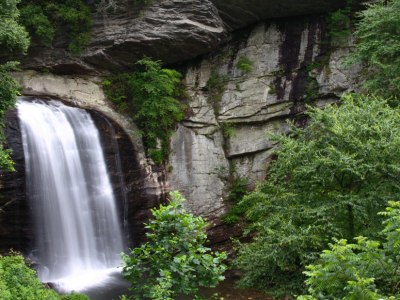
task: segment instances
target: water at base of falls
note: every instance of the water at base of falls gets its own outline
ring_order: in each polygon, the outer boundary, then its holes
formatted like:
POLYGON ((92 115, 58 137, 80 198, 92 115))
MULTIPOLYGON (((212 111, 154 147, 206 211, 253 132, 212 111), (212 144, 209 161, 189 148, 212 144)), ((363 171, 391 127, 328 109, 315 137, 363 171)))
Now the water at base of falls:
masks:
POLYGON ((116 273, 120 272, 117 268, 120 264, 120 254, 123 249, 123 240, 113 190, 108 176, 98 130, 90 116, 85 110, 66 106, 60 102, 54 101, 45 102, 40 100, 30 101, 19 100, 17 105, 21 128, 26 168, 27 195, 34 213, 36 249, 34 255, 39 265, 38 276, 44 282, 52 282, 59 291, 83 291, 94 285, 102 285, 114 278, 116 273))

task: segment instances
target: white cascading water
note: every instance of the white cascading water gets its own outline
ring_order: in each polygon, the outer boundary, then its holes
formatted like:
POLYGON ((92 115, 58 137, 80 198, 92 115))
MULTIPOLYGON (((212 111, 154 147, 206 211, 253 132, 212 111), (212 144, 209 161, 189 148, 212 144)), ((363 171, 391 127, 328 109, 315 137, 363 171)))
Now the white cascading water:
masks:
POLYGON ((120 254, 123 249, 123 240, 113 191, 107 172, 98 130, 90 116, 85 110, 67 106, 57 101, 46 102, 38 100, 31 102, 19 100, 17 105, 21 128, 26 167, 27 193, 35 214, 37 250, 35 256, 40 266, 38 276, 44 282, 53 282, 61 291, 81 291, 93 285, 98 285, 107 280, 120 264, 120 254))

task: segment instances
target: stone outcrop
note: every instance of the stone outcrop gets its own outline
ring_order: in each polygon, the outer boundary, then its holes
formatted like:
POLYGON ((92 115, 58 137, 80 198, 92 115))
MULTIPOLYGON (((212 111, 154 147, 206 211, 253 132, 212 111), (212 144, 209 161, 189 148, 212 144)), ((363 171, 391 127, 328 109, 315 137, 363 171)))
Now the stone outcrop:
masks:
POLYGON ((215 6, 208 0, 168 0, 156 1, 148 7, 142 7, 134 5, 134 1, 124 0, 117 2, 117 9, 103 14, 99 13, 93 14, 94 20, 91 42, 80 56, 73 56, 66 51, 66 41, 59 37, 54 48, 50 49, 35 47, 31 49, 27 58, 22 61, 25 68, 39 70, 46 69, 58 74, 96 74, 111 70, 119 70, 133 67, 136 61, 140 59, 145 55, 162 61, 167 64, 180 62, 211 51, 216 49, 227 36, 226 30, 215 6))
POLYGON ((171 141, 170 172, 166 173, 171 187, 182 191, 189 200, 187 207, 196 213, 206 216, 212 223, 214 227, 210 232, 212 241, 218 243, 228 239, 230 234, 237 234, 237 227, 222 225, 220 219, 233 204, 226 200, 231 184, 235 179, 244 178, 249 181, 249 187, 254 187, 257 182, 265 178, 269 162, 273 159, 274 143, 268 135, 287 132, 288 128, 286 120, 291 119, 301 125, 305 122, 303 114, 306 104, 321 105, 338 100, 343 92, 351 90, 356 84, 357 68, 347 69, 342 62, 351 47, 351 41, 343 40, 340 47, 329 47, 330 40, 326 33, 325 18, 312 16, 282 19, 270 22, 263 22, 239 36, 219 51, 189 65, 186 70, 185 81, 190 91, 189 112, 185 119, 179 126, 171 141), (222 91, 216 93, 210 86, 212 81, 222 85, 222 91), (240 65, 244 63, 251 64, 251 71, 240 65))
POLYGON ((93 75, 111 71, 122 70, 133 68, 136 61, 145 55, 169 64, 181 63, 215 50, 230 39, 231 31, 248 26, 266 19, 325 12, 335 9, 344 5, 346 1, 309 0, 303 1, 284 0, 280 1, 262 0, 158 0, 146 7, 135 5, 133 0, 118 0, 116 4, 116 9, 103 13, 94 13, 90 43, 80 55, 74 56, 66 51, 67 43, 64 35, 57 37, 53 48, 48 48, 37 46, 30 48, 28 57, 22 58, 24 69, 45 70, 58 74, 89 74, 93 75))
POLYGON ((227 26, 232 30, 245 27, 260 21, 270 19, 274 19, 291 16, 309 15, 327 12, 337 9, 346 5, 346 0, 335 1, 325 0, 305 0, 301 1, 285 0, 278 1, 272 0, 212 0, 218 9, 222 18, 227 26))
MULTIPOLYGON (((306 104, 321 105, 338 100, 343 93, 357 87, 357 67, 344 68, 343 59, 351 48, 352 40, 342 40, 332 44, 327 34, 325 15, 301 16, 305 14, 324 12, 337 8, 345 2, 316 0, 301 1, 215 0, 161 0, 137 13, 131 1, 119 1, 118 10, 104 15, 95 15, 92 42, 80 57, 75 57, 65 52, 65 41, 60 37, 54 49, 33 48, 23 64, 24 68, 34 70, 15 74, 24 87, 23 94, 56 97, 74 105, 91 110, 102 131, 105 144, 112 145, 117 141, 118 147, 122 149, 121 166, 128 189, 124 191, 115 164, 115 146, 107 146, 106 151, 114 184, 121 199, 128 199, 128 232, 134 232, 136 238, 142 236, 143 228, 139 224, 148 218, 148 209, 160 202, 168 190, 179 190, 186 196, 188 209, 197 215, 202 215, 211 222, 210 239, 213 244, 223 244, 230 236, 240 234, 240 225, 227 226, 221 220, 232 204, 226 199, 232 184, 238 177, 247 179, 251 188, 266 177, 268 165, 273 158, 275 144, 268 135, 272 133, 283 133, 288 131, 286 120, 294 120, 300 126, 305 125, 304 111, 306 104), (178 126, 171 140, 171 152, 165 173, 148 163, 138 131, 129 118, 116 112, 114 107, 106 99, 101 88, 102 76, 110 71, 129 69, 145 54, 180 67, 190 96, 186 117, 178 126), (59 75, 36 72, 45 70, 59 75), (114 129, 116 140, 111 136, 114 129)), ((0 199, 0 208, 4 210, 18 203, 13 200, 24 194, 23 178, 24 170, 20 167, 17 173, 3 174, 1 183, 4 191, 5 181, 12 182, 17 190, 0 199)), ((29 219, 10 213, 11 217, 0 231, 1 235, 15 233, 12 228, 28 228, 29 219)), ((7 129, 11 133, 18 130, 13 116, 7 129)), ((16 161, 24 159, 20 152, 14 151, 16 161)), ((18 137, 9 140, 13 146, 18 147, 18 137)), ((5 245, 13 245, 10 239, 5 245)), ((27 238, 29 230, 23 233, 27 238)))

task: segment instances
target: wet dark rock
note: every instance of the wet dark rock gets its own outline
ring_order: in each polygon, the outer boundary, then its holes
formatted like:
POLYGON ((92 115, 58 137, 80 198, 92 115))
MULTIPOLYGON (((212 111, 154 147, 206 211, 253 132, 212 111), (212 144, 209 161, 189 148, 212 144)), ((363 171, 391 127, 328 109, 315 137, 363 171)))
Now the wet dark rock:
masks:
MULTIPOLYGON (((159 204, 162 197, 145 186, 146 175, 135 155, 135 148, 126 132, 115 122, 98 112, 92 110, 91 114, 100 131, 101 138, 110 177, 114 190, 122 222, 122 226, 126 237, 128 246, 136 245, 144 239, 144 227, 143 222, 147 221, 150 215, 149 209, 159 204)), ((15 172, 0 171, 0 253, 7 253, 11 249, 27 254, 34 250, 34 227, 29 200, 26 194, 25 181, 25 171, 24 154, 18 117, 15 109, 7 113, 5 130, 8 147, 13 151, 12 157, 15 163, 15 172)))
POLYGON ((274 0, 212 0, 217 7, 223 20, 231 30, 233 30, 247 26, 263 20, 293 16, 308 15, 328 12, 342 7, 346 4, 346 0, 333 1, 329 0, 307 0, 303 1, 285 0, 278 1, 274 0))
POLYGON ((24 154, 23 150, 19 124, 16 110, 11 110, 6 115, 6 122, 5 133, 7 141, 6 147, 12 150, 12 158, 15 163, 15 172, 7 172, 1 169, 0 173, 0 253, 6 253, 11 249, 24 252, 31 247, 32 243, 33 227, 29 205, 26 200, 24 154))
POLYGON ((108 170, 113 187, 117 202, 124 233, 129 246, 136 245, 142 241, 144 237, 144 223, 150 218, 150 209, 160 204, 160 195, 148 193, 148 189, 145 186, 145 181, 146 175, 135 155, 136 150, 129 137, 123 129, 115 122, 107 118, 99 112, 91 111, 91 115, 100 131, 102 144, 108 170))

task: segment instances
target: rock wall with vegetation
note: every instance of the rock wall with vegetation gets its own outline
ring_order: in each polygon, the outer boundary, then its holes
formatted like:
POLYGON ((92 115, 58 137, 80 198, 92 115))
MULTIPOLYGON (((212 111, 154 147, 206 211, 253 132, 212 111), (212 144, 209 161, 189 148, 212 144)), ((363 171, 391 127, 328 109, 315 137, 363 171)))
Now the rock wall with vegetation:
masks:
MULTIPOLYGON (((186 64, 185 80, 190 96, 186 118, 179 124, 176 134, 172 138, 167 178, 172 187, 182 191, 189 200, 187 204, 191 210, 206 216, 218 227, 221 219, 235 200, 228 195, 241 184, 244 190, 253 188, 257 182, 265 179, 268 166, 273 156, 275 142, 270 139, 270 135, 287 132, 288 128, 286 121, 290 119, 301 125, 306 123, 303 113, 307 104, 321 106, 338 100, 344 92, 353 90, 356 86, 357 67, 349 68, 342 62, 352 47, 350 37, 343 39, 335 46, 326 24, 326 16, 302 16, 259 23, 234 35, 232 41, 219 50, 199 60, 186 64)), ((219 241, 228 238, 224 231, 215 230, 215 239, 219 241)))
MULTIPOLYGON (((103 1, 81 10, 75 19, 69 20, 71 9, 79 9, 83 4, 79 1, 68 2, 71 7, 67 8, 41 1, 21 1, 22 19, 32 34, 32 44, 26 56, 19 56, 23 71, 14 74, 23 87, 22 94, 56 97, 77 106, 101 112, 121 126, 134 143, 136 152, 132 154, 143 177, 141 187, 148 196, 159 199, 169 190, 180 190, 189 200, 184 204, 194 213, 208 218, 212 223, 211 239, 213 243, 224 242, 239 231, 237 224, 225 226, 221 220, 235 201, 232 191, 240 194, 254 187, 256 182, 265 178, 267 165, 272 158, 274 143, 267 137, 267 133, 285 132, 288 128, 284 120, 293 119, 301 125, 304 121, 302 114, 307 102, 319 105, 338 100, 341 94, 354 88, 356 70, 342 66, 342 58, 351 48, 351 39, 343 39, 334 44, 327 28, 326 13, 345 5, 341 2, 311 0, 302 2, 282 1, 278 4, 273 1, 176 0, 142 1, 103 1), (144 56, 148 56, 180 71, 183 75, 187 90, 184 101, 187 108, 170 141, 170 153, 164 168, 154 165, 142 143, 140 135, 127 114, 118 110, 104 95, 102 86, 110 77, 123 71, 130 72, 141 68, 135 63, 144 56), (49 15, 38 24, 56 24, 52 36, 40 35, 29 17, 29 11, 38 9, 49 15), (76 24, 91 24, 90 39, 77 40, 76 24)), ((144 207, 151 207, 155 202, 150 200, 144 207)), ((142 219, 149 214, 143 210, 142 219)))

